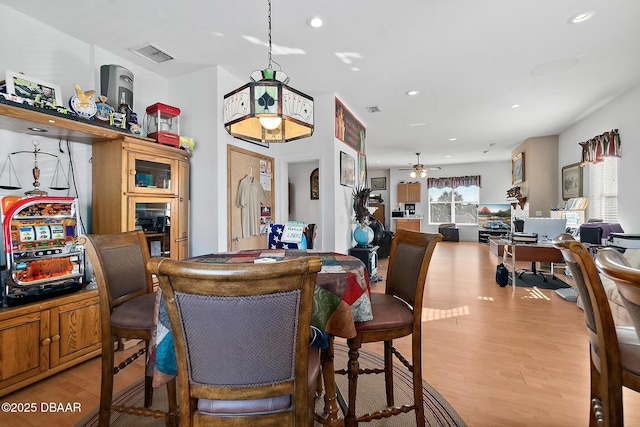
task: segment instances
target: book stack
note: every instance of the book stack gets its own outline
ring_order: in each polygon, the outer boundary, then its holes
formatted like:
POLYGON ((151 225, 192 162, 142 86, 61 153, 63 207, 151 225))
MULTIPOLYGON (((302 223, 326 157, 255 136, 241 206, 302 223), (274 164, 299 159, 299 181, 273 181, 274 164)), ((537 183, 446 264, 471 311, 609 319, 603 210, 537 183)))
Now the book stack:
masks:
POLYGON ((535 233, 530 233, 514 232, 512 235, 512 239, 514 243, 536 243, 538 239, 538 235, 535 233))

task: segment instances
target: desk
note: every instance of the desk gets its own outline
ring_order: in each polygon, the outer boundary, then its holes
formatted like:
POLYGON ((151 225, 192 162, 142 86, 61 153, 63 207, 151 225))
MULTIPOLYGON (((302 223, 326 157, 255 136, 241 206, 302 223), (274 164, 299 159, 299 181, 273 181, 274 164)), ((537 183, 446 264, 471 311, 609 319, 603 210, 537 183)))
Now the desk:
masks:
MULTIPOLYGON (((335 388, 333 358, 333 335, 352 339, 356 334, 354 322, 372 320, 369 279, 365 265, 357 258, 341 254, 317 252, 313 250, 263 250, 259 249, 203 255, 189 259, 186 261, 218 264, 241 263, 253 263, 256 258, 274 258, 278 260, 292 259, 310 255, 318 255, 322 262, 322 269, 317 275, 312 314, 312 325, 327 332, 329 336, 329 347, 322 352, 322 367, 325 389, 325 410, 326 416, 324 424, 331 425, 342 425, 344 420, 338 417, 338 408, 335 388)), ((150 366, 153 365, 153 386, 157 388, 176 375, 175 354, 168 316, 159 290, 157 301, 158 315, 155 342, 150 344, 150 366)))
POLYGON ((503 259, 503 264, 507 267, 511 267, 512 279, 512 285, 515 289, 516 283, 516 261, 528 261, 533 263, 538 262, 547 262, 551 263, 551 274, 554 278, 554 263, 563 263, 564 260, 560 251, 552 246, 551 242, 547 243, 518 243, 514 244, 504 240, 503 259))

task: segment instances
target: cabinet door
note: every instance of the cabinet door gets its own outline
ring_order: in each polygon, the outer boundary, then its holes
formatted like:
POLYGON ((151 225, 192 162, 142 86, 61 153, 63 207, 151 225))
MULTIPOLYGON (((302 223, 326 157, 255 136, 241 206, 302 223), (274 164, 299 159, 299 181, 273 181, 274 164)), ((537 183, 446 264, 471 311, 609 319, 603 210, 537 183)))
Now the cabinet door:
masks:
POLYGON ((128 165, 129 169, 127 189, 130 193, 177 194, 177 190, 175 188, 178 176, 177 164, 177 160, 173 159, 130 151, 128 154, 128 165))
POLYGON ((178 259, 175 251, 174 244, 178 239, 179 208, 177 196, 160 197, 146 196, 132 196, 128 198, 127 230, 143 230, 147 239, 151 256, 163 256, 178 259), (174 213, 176 217, 176 229, 172 227, 174 213))
POLYGON ((13 318, 0 322, 0 389, 15 383, 37 375, 49 369, 49 353, 52 342, 49 329, 49 311, 45 310, 13 318))
POLYGON ((189 257, 189 246, 188 242, 189 228, 189 166, 188 162, 178 162, 178 208, 177 217, 174 221, 174 225, 177 220, 177 240, 178 252, 177 259, 181 260, 189 257))
POLYGON ((399 183, 397 186, 397 191, 398 195, 397 196, 398 202, 410 202, 409 198, 408 185, 408 184, 403 183, 399 183))
POLYGON ((397 220, 396 228, 397 230, 402 229, 412 231, 421 231, 421 224, 420 220, 408 220, 404 219, 406 220, 397 220))
MULTIPOLYGON (((99 298, 95 297, 63 305, 52 311, 52 317, 57 316, 58 341, 59 345, 52 347, 51 363, 51 367, 71 360, 82 355, 96 350, 101 347, 101 336, 99 304, 99 298)), ((51 323, 56 323, 53 318, 51 323)))
POLYGON ((408 194, 408 198, 410 202, 420 202, 421 198, 421 184, 419 183, 413 183, 407 185, 408 194))

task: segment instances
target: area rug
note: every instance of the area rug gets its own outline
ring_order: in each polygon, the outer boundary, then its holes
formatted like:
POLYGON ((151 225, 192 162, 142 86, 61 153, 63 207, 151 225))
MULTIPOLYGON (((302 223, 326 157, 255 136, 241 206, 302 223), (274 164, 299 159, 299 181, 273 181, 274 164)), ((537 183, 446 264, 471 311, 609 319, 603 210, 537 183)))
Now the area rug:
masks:
MULTIPOLYGON (((570 288, 571 286, 565 282, 561 280, 556 277, 553 277, 549 274, 545 274, 546 281, 541 277, 537 274, 524 273, 516 278, 516 286, 521 287, 536 287, 540 289, 555 290, 563 288, 570 288)), ((509 275, 509 284, 511 284, 511 275, 509 275)))
MULTIPOLYGON (((426 426, 449 426, 466 427, 465 423, 449 403, 431 386, 424 380, 422 386, 424 401, 426 426)), ((357 407, 357 413, 362 414, 376 411, 385 408, 384 376, 380 375, 364 375, 359 377, 357 407)), ((394 369, 395 405, 410 404, 412 399, 411 378, 409 373, 402 365, 395 365, 394 369)), ((113 413, 111 419, 111 426, 124 427, 164 426, 164 420, 136 416, 125 414, 113 413)), ((144 392, 143 381, 141 380, 114 396, 114 403, 121 405, 128 405, 141 406, 144 392)), ((411 412, 385 419, 376 420, 366 424, 372 427, 404 427, 415 425, 415 414, 411 412)), ((360 350, 360 360, 361 368, 383 368, 383 362, 382 357, 368 350, 360 350)), ((348 356, 348 349, 344 344, 336 343, 334 361, 336 368, 346 367, 348 356)), ((162 387, 154 390, 154 402, 153 409, 167 410, 166 388, 162 387)), ((78 427, 94 427, 98 425, 97 408, 75 426, 78 427)), ((346 397, 347 391, 347 375, 336 375, 336 383, 346 397)), ((316 411, 321 414, 324 403, 322 398, 317 398, 316 403, 316 411)))

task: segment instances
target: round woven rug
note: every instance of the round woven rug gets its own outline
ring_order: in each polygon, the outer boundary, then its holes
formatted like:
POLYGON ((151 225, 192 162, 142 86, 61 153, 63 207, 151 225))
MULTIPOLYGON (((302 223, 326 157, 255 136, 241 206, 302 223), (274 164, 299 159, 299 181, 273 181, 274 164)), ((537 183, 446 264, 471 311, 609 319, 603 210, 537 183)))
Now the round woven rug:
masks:
MULTIPOLYGON (((447 426, 466 427, 465 423, 447 401, 432 387, 424 380, 422 386, 424 401, 426 426, 447 426)), ((358 383, 357 414, 363 414, 373 412, 384 408, 386 402, 383 374, 359 376, 358 383)), ((401 364, 394 364, 394 392, 396 405, 411 404, 412 398, 412 385, 410 373, 401 364)), ((164 426, 164 420, 117 413, 112 413, 111 426, 124 427, 164 426)), ((114 404, 125 405, 142 406, 144 391, 143 379, 114 396, 114 404)), ((415 416, 413 412, 362 424, 374 427, 405 427, 415 425, 415 416)), ((383 368, 383 360, 381 356, 365 349, 361 349, 359 361, 362 368, 383 368)), ((347 366, 348 354, 348 349, 343 343, 336 343, 334 363, 337 370, 347 366)), ((166 388, 162 387, 154 390, 154 402, 153 409, 167 410, 166 388)), ((98 423, 97 408, 86 417, 78 423, 75 427, 96 427, 98 423)), ((336 382, 343 395, 347 395, 347 375, 336 375, 336 382)), ((316 403, 316 411, 321 414, 324 403, 322 398, 317 398, 316 403)))

